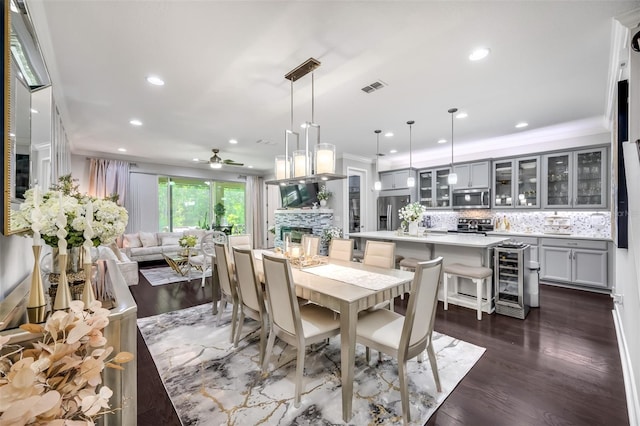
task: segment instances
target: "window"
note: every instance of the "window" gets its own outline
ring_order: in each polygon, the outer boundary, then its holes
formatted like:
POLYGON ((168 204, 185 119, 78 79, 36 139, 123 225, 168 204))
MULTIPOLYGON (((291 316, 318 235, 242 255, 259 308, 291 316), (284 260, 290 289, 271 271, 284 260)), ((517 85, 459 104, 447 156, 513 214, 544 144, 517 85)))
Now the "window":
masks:
POLYGON ((225 227, 225 229, 236 233, 241 233, 245 231, 245 182, 206 181, 201 179, 170 177, 159 177, 158 184, 159 218, 159 229, 163 231, 178 231, 195 228, 209 229, 213 226, 225 227))

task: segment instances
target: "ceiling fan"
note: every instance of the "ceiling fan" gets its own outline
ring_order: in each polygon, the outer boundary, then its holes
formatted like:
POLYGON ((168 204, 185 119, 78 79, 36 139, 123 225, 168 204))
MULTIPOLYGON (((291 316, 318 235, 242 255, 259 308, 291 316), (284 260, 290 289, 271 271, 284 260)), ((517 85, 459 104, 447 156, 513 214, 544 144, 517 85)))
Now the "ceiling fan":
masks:
POLYGON ((242 166, 245 164, 243 163, 235 162, 235 161, 228 159, 222 159, 218 156, 219 150, 214 148, 213 150, 212 148, 213 155, 209 160, 209 164, 211 168, 215 168, 216 169, 221 168, 223 164, 226 165, 238 166, 242 166))

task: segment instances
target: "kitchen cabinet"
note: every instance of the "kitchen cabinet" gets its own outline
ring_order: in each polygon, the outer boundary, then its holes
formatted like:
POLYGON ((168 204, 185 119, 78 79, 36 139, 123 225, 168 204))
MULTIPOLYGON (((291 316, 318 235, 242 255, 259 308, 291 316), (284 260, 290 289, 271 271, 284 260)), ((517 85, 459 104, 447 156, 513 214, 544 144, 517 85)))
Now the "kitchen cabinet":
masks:
POLYGON ((450 172, 450 168, 440 168, 420 171, 418 179, 418 190, 420 203, 429 209, 445 209, 450 208, 450 187, 448 183, 448 176, 450 172))
POLYGON ((489 188, 489 161, 456 165, 452 169, 457 175, 457 183, 451 187, 454 189, 479 188, 489 188))
POLYGON ((607 208, 607 194, 606 173, 608 169, 607 152, 606 147, 587 150, 543 155, 543 206, 551 208, 607 208))
POLYGON ((541 279, 583 286, 609 288, 608 281, 608 257, 607 242, 603 241, 560 239, 543 238, 540 249, 541 265, 541 279))
POLYGON ((493 192, 494 196, 492 202, 493 208, 540 208, 540 203, 539 191, 540 185, 540 168, 539 166, 540 158, 537 156, 513 159, 499 160, 493 161, 493 192))
POLYGON ((381 190, 387 190, 404 189, 408 188, 407 184, 407 180, 410 175, 413 175, 415 179, 415 170, 405 169, 404 170, 400 170, 384 172, 380 172, 381 190))

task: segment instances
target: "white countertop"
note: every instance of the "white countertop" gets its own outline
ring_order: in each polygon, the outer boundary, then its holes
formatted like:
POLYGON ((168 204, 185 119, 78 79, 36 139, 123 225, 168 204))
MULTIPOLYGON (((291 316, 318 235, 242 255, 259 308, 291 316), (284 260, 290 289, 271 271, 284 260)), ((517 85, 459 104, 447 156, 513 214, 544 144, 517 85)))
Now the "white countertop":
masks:
POLYGON ((487 235, 496 236, 505 236, 511 238, 523 237, 540 238, 549 238, 572 239, 580 239, 589 240, 606 241, 610 242, 613 241, 612 238, 608 238, 600 236, 589 235, 583 234, 557 234, 535 233, 518 232, 504 231, 492 231, 487 233, 487 235))
POLYGON ((509 238, 501 236, 485 236, 477 234, 468 234, 428 233, 427 236, 419 236, 399 235, 394 231, 373 231, 369 232, 352 233, 347 236, 355 238, 382 239, 392 241, 422 243, 428 244, 458 246, 484 248, 496 245, 509 238))

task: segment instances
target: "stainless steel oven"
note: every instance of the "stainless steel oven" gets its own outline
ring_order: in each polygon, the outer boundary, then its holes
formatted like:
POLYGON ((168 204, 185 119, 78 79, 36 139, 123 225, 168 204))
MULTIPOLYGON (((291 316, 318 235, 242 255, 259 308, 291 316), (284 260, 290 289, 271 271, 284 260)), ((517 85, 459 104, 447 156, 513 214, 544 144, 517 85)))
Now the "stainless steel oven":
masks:
POLYGON ((475 188, 473 189, 457 189, 452 191, 452 205, 453 209, 477 209, 490 208, 490 188, 475 188))

